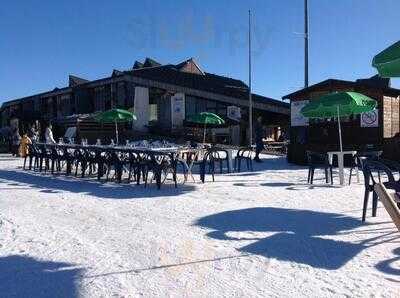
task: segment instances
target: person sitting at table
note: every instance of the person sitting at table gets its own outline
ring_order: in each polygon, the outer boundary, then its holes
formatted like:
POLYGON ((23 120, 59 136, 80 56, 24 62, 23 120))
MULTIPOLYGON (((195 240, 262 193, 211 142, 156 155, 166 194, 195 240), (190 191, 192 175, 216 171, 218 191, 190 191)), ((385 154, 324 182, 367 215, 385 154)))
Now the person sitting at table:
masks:
POLYGON ((47 144, 56 144, 56 141, 54 139, 52 129, 52 125, 50 122, 49 124, 46 128, 45 133, 45 140, 47 144))

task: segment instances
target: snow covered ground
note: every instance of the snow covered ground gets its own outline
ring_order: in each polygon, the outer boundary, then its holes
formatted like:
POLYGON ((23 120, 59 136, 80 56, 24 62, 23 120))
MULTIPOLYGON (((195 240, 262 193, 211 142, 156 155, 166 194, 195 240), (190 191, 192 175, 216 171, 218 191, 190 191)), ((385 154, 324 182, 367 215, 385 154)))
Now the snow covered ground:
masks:
POLYGON ((263 164, 257 165, 254 172, 217 175, 214 183, 189 183, 176 189, 165 184, 159 192, 154 185, 146 189, 142 186, 109 183, 103 184, 92 180, 50 176, 21 170, 22 161, 2 154, 0 158, 0 297, 7 297, 233 297, 336 297, 340 296, 363 297, 400 297, 400 236, 383 207, 379 205, 378 216, 372 219, 370 209, 366 224, 361 223, 363 185, 355 183, 350 186, 338 187, 337 174, 335 186, 325 185, 322 173, 317 173, 314 187, 306 184, 307 172, 305 168, 288 165, 284 159, 265 155, 263 164))

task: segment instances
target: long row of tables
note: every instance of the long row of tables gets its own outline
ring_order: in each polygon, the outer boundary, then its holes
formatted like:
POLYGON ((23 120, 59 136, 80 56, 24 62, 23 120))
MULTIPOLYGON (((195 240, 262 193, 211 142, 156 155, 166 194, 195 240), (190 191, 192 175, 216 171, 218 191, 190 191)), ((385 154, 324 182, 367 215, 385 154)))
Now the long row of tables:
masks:
MULTIPOLYGON (((149 147, 127 146, 96 145, 82 145, 78 144, 54 143, 36 143, 36 145, 57 150, 70 151, 68 152, 79 150, 91 150, 95 152, 98 165, 98 179, 100 179, 104 174, 102 169, 104 165, 102 155, 107 152, 116 151, 122 153, 129 153, 144 154, 150 157, 150 158, 155 165, 161 165, 160 157, 164 156, 168 156, 174 169, 173 176, 176 186, 176 167, 178 159, 186 167, 185 182, 190 175, 194 181, 191 171, 194 162, 190 162, 183 158, 183 154, 187 155, 194 153, 197 157, 199 152, 204 150, 199 148, 177 147, 179 146, 171 147, 149 147)), ((160 187, 161 182, 160 177, 156 177, 157 186, 160 187)))

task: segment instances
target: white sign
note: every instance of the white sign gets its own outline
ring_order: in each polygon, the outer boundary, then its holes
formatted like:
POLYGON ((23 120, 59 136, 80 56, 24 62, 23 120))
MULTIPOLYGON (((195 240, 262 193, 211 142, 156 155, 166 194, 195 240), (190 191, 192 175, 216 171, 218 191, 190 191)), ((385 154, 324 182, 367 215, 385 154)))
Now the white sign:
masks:
POLYGON ((228 106, 227 109, 227 116, 228 118, 236 121, 240 121, 241 117, 241 112, 240 107, 234 106, 228 106))
POLYGON ((185 94, 183 93, 176 93, 175 95, 171 97, 171 123, 173 128, 175 128, 183 125, 183 122, 185 118, 185 94))
POLYGON ((144 87, 137 86, 135 87, 134 108, 134 112, 137 117, 137 120, 133 122, 135 130, 142 131, 146 132, 149 121, 149 89, 144 87))
POLYGON ((362 113, 360 116, 360 126, 363 127, 377 127, 379 126, 378 117, 378 109, 375 109, 375 110, 368 112, 362 113))
POLYGON ((291 126, 307 126, 309 125, 309 121, 307 117, 305 117, 300 113, 301 109, 309 103, 309 101, 308 100, 305 100, 301 101, 292 101, 291 104, 291 126))

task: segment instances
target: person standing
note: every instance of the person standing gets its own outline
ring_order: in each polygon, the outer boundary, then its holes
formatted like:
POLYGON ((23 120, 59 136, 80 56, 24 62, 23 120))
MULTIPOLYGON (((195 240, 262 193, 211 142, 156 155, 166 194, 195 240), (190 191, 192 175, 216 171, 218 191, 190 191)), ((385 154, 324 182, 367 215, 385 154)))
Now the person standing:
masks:
POLYGON ((54 144, 56 143, 53 136, 52 128, 52 124, 50 122, 49 124, 46 128, 45 133, 45 140, 47 144, 54 144))
POLYGON ((28 136, 32 142, 38 142, 39 140, 39 134, 34 125, 32 125, 29 130, 28 135, 28 136))
POLYGON ((17 127, 14 127, 14 128, 11 139, 12 143, 12 155, 14 156, 18 156, 18 150, 21 138, 17 127))
POLYGON ((263 117, 259 116, 255 124, 255 136, 256 150, 256 154, 254 160, 254 161, 258 162, 262 162, 262 161, 259 157, 259 155, 264 148, 263 138, 264 136, 262 124, 262 118, 263 117))
POLYGON ((29 153, 29 145, 33 143, 32 142, 31 140, 26 133, 24 133, 22 138, 20 142, 19 151, 20 156, 22 157, 26 157, 29 153))

